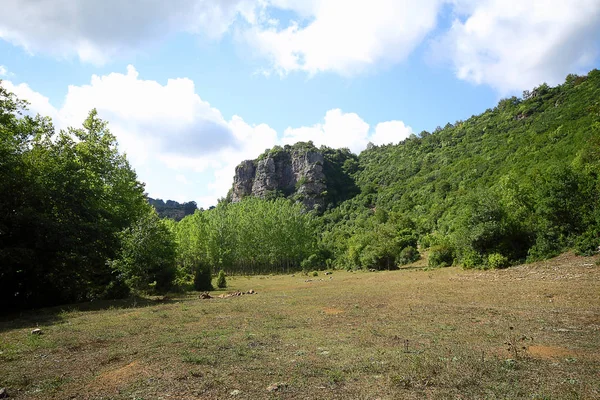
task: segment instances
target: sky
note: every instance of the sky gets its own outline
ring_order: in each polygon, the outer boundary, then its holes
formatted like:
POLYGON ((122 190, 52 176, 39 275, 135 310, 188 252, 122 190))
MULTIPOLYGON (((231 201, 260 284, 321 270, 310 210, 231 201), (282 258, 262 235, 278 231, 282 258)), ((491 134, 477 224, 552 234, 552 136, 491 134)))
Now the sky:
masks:
POLYGON ((170 0, 3 0, 0 16, 0 78, 4 87, 30 102, 30 112, 52 117, 56 128, 79 127, 93 107, 108 124, 151 197, 196 202, 205 209, 224 197, 232 184, 235 166, 245 159, 253 159, 272 146, 311 140, 318 146, 346 147, 358 154, 371 142, 377 145, 400 142, 411 134, 461 121, 495 106, 499 100, 543 84, 558 85, 571 73, 582 74, 600 66, 600 0, 170 0))

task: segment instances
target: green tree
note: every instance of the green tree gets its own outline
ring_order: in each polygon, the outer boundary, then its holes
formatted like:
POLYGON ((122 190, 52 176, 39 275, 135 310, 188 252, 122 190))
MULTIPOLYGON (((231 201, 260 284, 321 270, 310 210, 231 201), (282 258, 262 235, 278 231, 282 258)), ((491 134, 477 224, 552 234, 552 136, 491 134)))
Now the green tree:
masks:
POLYGON ((50 119, 39 116, 32 117, 24 113, 26 104, 0 86, 0 265, 0 299, 8 308, 41 306, 96 298, 107 294, 106 290, 116 278, 107 264, 108 260, 115 257, 120 247, 119 232, 128 227, 148 210, 142 187, 124 156, 119 154, 115 138, 93 109, 81 128, 56 133, 50 119))
POLYGON ((160 219, 156 212, 152 210, 121 233, 121 250, 118 258, 112 261, 112 266, 117 273, 122 275, 125 281, 130 287, 139 291, 163 293, 171 289, 173 280, 176 274, 176 249, 174 233, 169 228, 166 222, 160 219))

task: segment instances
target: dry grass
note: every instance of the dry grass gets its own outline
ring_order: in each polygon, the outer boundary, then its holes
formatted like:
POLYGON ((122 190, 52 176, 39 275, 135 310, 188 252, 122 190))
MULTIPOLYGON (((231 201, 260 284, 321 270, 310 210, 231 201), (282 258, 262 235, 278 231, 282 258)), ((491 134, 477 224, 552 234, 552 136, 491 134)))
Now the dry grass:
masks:
POLYGON ((566 254, 554 260, 497 271, 465 271, 455 268, 426 271, 417 269, 372 273, 336 272, 330 277, 274 276, 229 278, 229 291, 255 289, 259 294, 225 299, 200 300, 197 294, 134 304, 120 302, 80 306, 63 311, 51 309, 25 315, 0 322, 0 387, 6 387, 12 399, 189 399, 336 398, 353 399, 472 398, 585 399, 600 398, 600 269, 593 258, 581 258, 566 254), (39 325, 45 334, 33 337, 29 331, 39 325), (277 390, 268 392, 266 387, 276 383, 277 390))

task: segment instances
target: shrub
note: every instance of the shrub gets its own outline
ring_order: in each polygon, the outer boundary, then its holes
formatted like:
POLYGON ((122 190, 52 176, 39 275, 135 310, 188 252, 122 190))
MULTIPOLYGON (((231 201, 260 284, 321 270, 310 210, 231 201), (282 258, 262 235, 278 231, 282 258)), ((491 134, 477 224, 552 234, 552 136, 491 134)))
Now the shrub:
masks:
POLYGON ((412 246, 408 246, 403 249, 402 250, 399 255, 397 260, 398 264, 403 265, 411 263, 418 260, 420 256, 419 252, 412 246))
POLYGON ((431 247, 433 240, 433 236, 430 234, 425 235, 421 236, 418 242, 422 249, 426 249, 430 247, 431 247))
POLYGON ((195 268, 194 283, 194 289, 198 291, 209 291, 215 289, 212 285, 212 274, 210 266, 205 264, 200 264, 195 268))
POLYGON ((317 277, 318 276, 318 272, 317 271, 313 271, 312 274, 313 277, 317 277))
POLYGON ((220 288, 227 288, 226 275, 224 271, 225 270, 220 270, 218 274, 217 281, 217 287, 220 288))
POLYGON ((320 260, 318 255, 316 254, 311 254, 308 258, 304 259, 301 263, 301 267, 304 269, 311 269, 316 268, 319 266, 320 260))
POLYGON ((430 267, 446 267, 452 265, 454 258, 453 249, 449 245, 445 244, 442 244, 431 247, 430 249, 428 265, 430 267))
POLYGON ((598 234, 592 230, 588 230, 578 238, 575 243, 575 254, 583 256, 591 256, 597 253, 600 243, 600 239, 598 234))
POLYGON ((462 255, 461 260, 462 266, 466 269, 476 268, 482 266, 484 263, 483 257, 477 252, 471 249, 466 251, 462 255))
MULTIPOLYGON (((166 222, 160 219, 156 213, 152 211, 138 220, 131 226, 120 233, 121 249, 118 258, 110 262, 112 267, 130 288, 141 291, 160 292, 165 292, 170 289, 176 274, 176 246, 175 239, 166 222)), ((110 290, 122 291, 116 287, 110 290)))
POLYGON ((492 269, 496 269, 505 268, 509 266, 509 262, 508 258, 498 253, 493 253, 488 256, 487 266, 492 269))
POLYGON ((130 287, 127 285, 122 276, 118 276, 118 277, 110 282, 107 286, 101 297, 105 299, 122 299, 128 297, 131 293, 130 287))

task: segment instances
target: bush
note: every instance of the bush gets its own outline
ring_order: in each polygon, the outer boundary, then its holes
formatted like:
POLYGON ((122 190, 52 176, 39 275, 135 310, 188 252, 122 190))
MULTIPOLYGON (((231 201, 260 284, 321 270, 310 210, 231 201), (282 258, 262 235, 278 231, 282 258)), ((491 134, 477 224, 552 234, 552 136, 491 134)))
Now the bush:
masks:
POLYGON ((420 256, 419 252, 412 246, 408 246, 403 249, 402 250, 399 255, 397 260, 398 264, 403 265, 411 263, 415 261, 419 260, 420 256))
POLYGON ((460 261, 464 269, 468 269, 477 268, 483 266, 485 263, 483 258, 481 254, 471 249, 467 249, 469 250, 464 251, 460 258, 460 261))
MULTIPOLYGON (((176 248, 175 237, 165 222, 159 218, 156 212, 152 211, 140 219, 130 227, 121 232, 120 237, 122 246, 118 258, 110 262, 112 267, 130 288, 141 291, 158 292, 165 292, 170 289, 176 274, 176 248)), ((110 290, 122 291, 116 287, 110 290)))
POLYGON ((597 253, 600 243, 600 239, 598 234, 592 230, 589 230, 577 238, 575 245, 575 254, 583 256, 591 256, 597 253))
POLYGON ((194 283, 194 289, 198 291, 209 291, 215 289, 212 285, 212 273, 211 269, 209 265, 200 264, 195 268, 194 283))
POLYGON ((313 271, 312 274, 313 277, 317 277, 319 275, 317 271, 313 271))
POLYGON ((122 276, 118 276, 118 277, 110 282, 106 287, 104 291, 101 296, 101 298, 106 299, 122 299, 127 297, 131 294, 131 290, 124 280, 122 276))
POLYGON ((313 269, 319 267, 320 261, 320 257, 316 254, 311 254, 308 258, 304 259, 301 263, 301 267, 304 269, 308 270, 309 269, 313 269))
POLYGON ((509 266, 509 259, 501 254, 497 253, 493 253, 488 256, 487 266, 492 269, 498 269, 505 268, 509 266))
POLYGON ((428 265, 430 267, 446 267, 452 265, 454 258, 453 249, 449 245, 443 244, 442 244, 431 247, 430 251, 428 265))
POLYGON ((217 287, 220 288, 227 288, 226 275, 224 271, 225 270, 220 270, 218 274, 217 281, 217 287))

